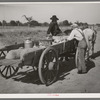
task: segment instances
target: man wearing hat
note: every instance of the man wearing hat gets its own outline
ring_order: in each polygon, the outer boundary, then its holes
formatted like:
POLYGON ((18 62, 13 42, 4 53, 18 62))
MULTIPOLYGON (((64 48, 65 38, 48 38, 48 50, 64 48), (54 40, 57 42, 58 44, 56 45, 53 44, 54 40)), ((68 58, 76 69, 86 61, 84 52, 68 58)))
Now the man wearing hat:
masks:
POLYGON ((78 74, 82 74, 87 72, 85 62, 85 52, 87 47, 87 43, 85 39, 84 34, 82 30, 82 28, 81 30, 77 24, 72 24, 74 25, 71 25, 73 30, 72 31, 69 36, 67 40, 71 40, 76 39, 78 41, 78 45, 77 49, 79 54, 79 66, 77 66, 78 68, 78 74))
POLYGON ((57 34, 62 33, 58 25, 57 20, 60 20, 55 16, 57 15, 53 15, 50 19, 52 20, 47 31, 47 34, 52 34, 52 36, 56 36, 57 34))

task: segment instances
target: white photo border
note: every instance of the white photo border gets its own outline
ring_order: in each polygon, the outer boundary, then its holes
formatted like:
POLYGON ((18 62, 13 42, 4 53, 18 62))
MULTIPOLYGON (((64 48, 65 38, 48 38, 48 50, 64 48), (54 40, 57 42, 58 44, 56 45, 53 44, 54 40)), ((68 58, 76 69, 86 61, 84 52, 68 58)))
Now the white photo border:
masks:
MULTIPOLYGON (((81 100, 81 98, 90 98, 92 100, 92 99, 95 100, 95 98, 99 98, 97 99, 99 100, 100 96, 100 93, 61 93, 63 94, 57 93, 47 93, 45 94, 0 94, 0 98, 1 100, 6 99, 10 99, 8 98, 12 99, 16 99, 19 98, 20 99, 27 98, 32 99, 30 98, 54 98, 52 99, 57 98, 58 98, 57 100, 61 99, 60 98, 77 98, 81 100)), ((58 2, 60 1, 56 2, 41 2, 42 1, 40 0, 40 2, 9 2, 10 1, 4 2, 0 2, 0 4, 5 4, 3 5, 8 4, 13 4, 11 5, 16 4, 20 4, 18 5, 22 4, 26 4, 24 5, 29 4, 58 4, 73 3, 100 3, 99 1, 91 1, 83 2, 85 1, 78 2, 80 1, 76 2, 77 1, 73 2, 75 1, 68 2, 70 1, 66 2, 58 2)), ((47 100, 49 99, 45 99, 47 100)), ((74 99, 76 100, 78 99, 74 99)))

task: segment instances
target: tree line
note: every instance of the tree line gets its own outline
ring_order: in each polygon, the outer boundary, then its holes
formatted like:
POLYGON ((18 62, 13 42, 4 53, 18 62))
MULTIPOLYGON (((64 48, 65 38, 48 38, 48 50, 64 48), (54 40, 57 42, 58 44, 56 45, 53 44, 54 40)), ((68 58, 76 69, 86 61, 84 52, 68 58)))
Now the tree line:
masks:
MULTIPOLYGON (((7 20, 4 20, 0 21, 0 26, 28 26, 30 24, 31 27, 34 26, 32 27, 37 26, 49 26, 49 23, 48 22, 40 23, 38 21, 34 20, 30 21, 32 22, 27 22, 23 23, 18 20, 17 21, 13 20, 12 20, 9 22, 5 21, 7 20)), ((57 23, 61 26, 68 26, 72 25, 72 22, 67 21, 69 20, 64 20, 64 21, 57 23)), ((87 24, 87 25, 89 24, 85 22, 85 23, 77 21, 74 23, 77 23, 79 25, 87 24)))

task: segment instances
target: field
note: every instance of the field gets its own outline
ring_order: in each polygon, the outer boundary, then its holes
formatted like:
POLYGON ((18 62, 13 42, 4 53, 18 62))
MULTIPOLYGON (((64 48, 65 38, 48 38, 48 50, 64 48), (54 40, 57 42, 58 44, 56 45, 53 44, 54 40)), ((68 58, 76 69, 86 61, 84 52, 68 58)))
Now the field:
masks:
MULTIPOLYGON (((39 39, 47 37, 46 36, 46 34, 48 27, 15 27, 11 26, 13 27, 6 26, 4 27, 0 27, 0 43, 1 47, 3 45, 9 45, 13 44, 17 42, 17 43, 21 43, 25 41, 26 37, 31 37, 33 41, 35 40, 39 40, 39 39)), ((62 32, 63 31, 67 29, 67 27, 61 27, 62 32)))
MULTIPOLYGON (((42 39, 46 37, 46 35, 48 27, 40 27, 42 26, 38 27, 27 27, 23 26, 25 27, 18 26, 20 27, 16 26, 18 27, 14 26, 16 27, 12 26, 3 26, 5 27, 1 26, 0 29, 0 47, 7 45, 11 45, 17 43, 15 42, 20 43, 21 43, 25 41, 26 37, 31 37, 33 41, 36 40, 42 39)), ((63 32, 69 28, 71 27, 60 27, 61 31, 63 32)), ((95 29, 99 31, 100 29, 100 28, 95 27, 97 28, 95 29)))
MULTIPOLYGON (((3 93, 56 93, 56 95, 50 95, 53 96, 58 96, 58 98, 61 94, 58 93, 100 93, 100 28, 98 28, 97 31, 97 38, 95 46, 95 53, 93 56, 94 60, 93 58, 89 63, 88 61, 88 66, 89 70, 87 74, 77 74, 77 70, 75 67, 74 59, 70 59, 69 61, 60 62, 60 75, 57 81, 48 87, 42 84, 41 83, 39 80, 38 74, 32 71, 28 73, 28 70, 33 68, 25 69, 20 69, 17 75, 9 79, 7 79, 3 78, 0 74, 0 91, 1 95, 3 93)), ((32 28, 24 27, 3 27, 5 28, 0 27, 0 42, 1 46, 6 45, 14 44, 15 42, 19 43, 24 42, 24 41, 27 36, 31 36, 33 40, 37 40, 46 36, 47 27, 30 27, 32 28)), ((62 27, 61 29, 64 31, 68 27, 62 27)), ((49 96, 49 94, 45 95, 48 96, 49 96)))
POLYGON ((6 45, 10 45, 16 43, 14 42, 20 43, 24 42, 26 37, 30 36, 33 40, 37 39, 37 40, 46 36, 46 32, 47 28, 45 27, 40 28, 42 27, 30 27, 32 28, 28 27, 3 27, 5 28, 1 27, 0 30, 0 40, 2 44, 6 45))

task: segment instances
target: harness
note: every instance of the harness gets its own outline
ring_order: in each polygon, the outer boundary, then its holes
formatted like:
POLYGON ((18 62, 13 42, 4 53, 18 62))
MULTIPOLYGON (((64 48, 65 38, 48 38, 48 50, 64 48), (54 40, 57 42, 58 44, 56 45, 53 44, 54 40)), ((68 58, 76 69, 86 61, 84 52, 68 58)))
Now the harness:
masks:
POLYGON ((84 32, 79 31, 81 30, 75 29, 79 32, 79 34, 80 32, 83 37, 84 40, 85 38, 85 37, 83 33, 84 32))
POLYGON ((83 39, 85 40, 87 47, 88 45, 88 44, 84 35, 84 33, 77 29, 76 29, 79 33, 80 31, 80 33, 83 37, 83 39))

